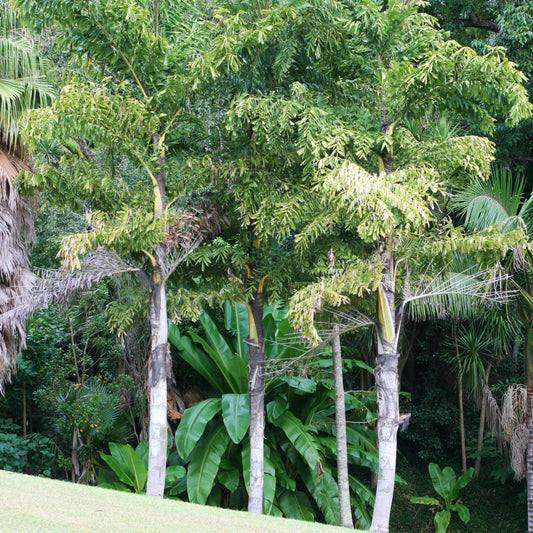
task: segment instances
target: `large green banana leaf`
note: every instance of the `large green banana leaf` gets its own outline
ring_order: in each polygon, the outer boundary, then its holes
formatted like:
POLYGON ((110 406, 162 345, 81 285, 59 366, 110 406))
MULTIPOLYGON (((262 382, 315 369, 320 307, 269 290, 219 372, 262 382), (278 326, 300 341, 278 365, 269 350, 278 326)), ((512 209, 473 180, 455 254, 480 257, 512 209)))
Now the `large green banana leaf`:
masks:
POLYGON ((185 410, 175 435, 176 448, 181 457, 184 459, 191 453, 203 433, 208 422, 222 409, 221 398, 210 398, 196 404, 185 410))
POLYGON ((248 362, 248 347, 246 343, 249 332, 249 322, 248 309, 244 304, 238 303, 233 303, 226 301, 224 305, 225 326, 226 330, 231 331, 235 334, 234 343, 234 350, 247 365, 248 362))
POLYGON ((240 443, 249 428, 249 406, 247 394, 224 394, 222 397, 222 416, 224 424, 231 439, 236 444, 240 443))
POLYGON ((187 476, 187 491, 190 502, 194 503, 205 504, 213 487, 214 482, 218 472, 222 456, 226 450, 230 439, 224 425, 220 422, 214 424, 214 428, 205 441, 196 447, 192 453, 187 476))
POLYGON ((112 442, 108 444, 111 454, 110 456, 100 452, 101 457, 110 467, 118 477, 120 481, 133 488, 136 493, 142 493, 145 489, 147 478, 147 470, 139 456, 131 446, 118 444, 112 442))
POLYGON ((320 477, 320 482, 317 475, 308 471, 300 472, 308 491, 310 492, 325 518, 327 524, 336 525, 340 525, 338 490, 337 484, 334 479, 329 470, 325 468, 323 473, 320 477))
POLYGON ((217 367, 210 358, 206 356, 205 352, 194 344, 189 336, 185 335, 181 335, 179 327, 169 322, 168 331, 169 340, 178 350, 179 356, 183 359, 193 368, 220 393, 224 393, 229 389, 223 376, 217 367))
POLYGON ((315 517, 312 511, 312 506, 306 494, 300 491, 294 492, 290 492, 284 489, 276 499, 285 517, 299 520, 314 521, 315 517))
POLYGON ((287 437, 296 449, 302 458, 309 466, 312 472, 316 473, 318 469, 318 464, 321 459, 320 451, 320 446, 315 436, 310 433, 310 427, 305 425, 289 411, 285 411, 284 413, 273 421, 274 425, 282 429, 287 437))

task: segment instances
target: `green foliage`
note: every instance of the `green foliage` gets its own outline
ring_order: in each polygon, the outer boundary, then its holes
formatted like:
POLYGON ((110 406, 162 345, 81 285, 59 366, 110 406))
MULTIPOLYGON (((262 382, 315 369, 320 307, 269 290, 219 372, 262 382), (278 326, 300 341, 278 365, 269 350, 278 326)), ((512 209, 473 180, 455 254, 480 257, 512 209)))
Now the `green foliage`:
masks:
MULTIPOLYGON (((266 395, 265 470, 264 512, 300 519, 314 520, 318 508, 324 521, 338 524, 338 510, 336 506, 338 491, 334 478, 336 450, 334 434, 334 400, 330 382, 318 374, 319 369, 309 364, 302 366, 297 357, 307 350, 294 336, 283 311, 274 307, 266 308, 263 318, 267 371, 274 376, 268 381, 266 395), (286 365, 293 369, 288 373, 279 371, 286 365)), ((247 490, 249 473, 249 444, 245 437, 249 422, 246 370, 247 348, 243 341, 248 335, 247 309, 244 305, 226 303, 224 316, 226 331, 206 312, 200 318, 201 332, 184 335, 177 326, 169 324, 169 337, 176 347, 181 358, 193 367, 212 387, 216 396, 202 401, 186 410, 176 432, 176 446, 180 455, 187 463, 187 493, 190 501, 200 503, 223 503, 217 495, 222 490, 231 492, 230 507, 244 508, 243 489, 247 490)), ((354 491, 352 502, 355 514, 361 526, 369 525, 369 509, 372 505, 373 495, 369 488, 356 477, 366 470, 376 468, 375 434, 355 424, 348 429, 349 453, 354 491)), ((351 394, 346 396, 348 416, 350 421, 373 420, 374 416, 371 412, 371 396, 351 394)), ((325 353, 318 357, 325 368, 329 363, 325 353)))
POLYGON ((467 485, 472 478, 474 470, 471 468, 457 479, 452 467, 446 467, 442 470, 434 463, 430 463, 428 467, 433 486, 438 495, 444 500, 444 506, 438 499, 428 496, 410 498, 410 503, 436 506, 442 509, 435 514, 434 522, 436 533, 447 533, 452 511, 457 513, 462 522, 468 523, 470 519, 470 513, 467 507, 460 502, 459 497, 459 491, 467 485))
MULTIPOLYGON (((108 480, 104 472, 100 474, 99 479, 98 486, 118 490, 134 490, 132 491, 139 494, 145 492, 147 479, 148 447, 148 442, 141 442, 135 450, 128 444, 118 444, 110 441, 109 448, 111 455, 107 455, 100 451, 100 456, 104 460, 114 473, 118 477, 119 481, 108 480)), ((168 489, 185 476, 185 468, 180 465, 172 464, 167 466, 165 486, 168 489)))
POLYGON ((58 475, 63 458, 62 454, 51 439, 39 433, 31 434, 25 437, 19 435, 21 428, 10 420, 0 420, 0 469, 15 472, 50 477, 58 475))

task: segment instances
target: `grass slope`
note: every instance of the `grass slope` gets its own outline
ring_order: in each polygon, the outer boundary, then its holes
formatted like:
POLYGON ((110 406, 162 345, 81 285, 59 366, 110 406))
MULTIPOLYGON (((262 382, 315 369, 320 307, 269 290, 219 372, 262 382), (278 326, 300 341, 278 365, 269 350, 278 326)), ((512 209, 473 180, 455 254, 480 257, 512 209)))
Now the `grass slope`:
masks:
POLYGON ((13 533, 64 532, 117 532, 212 533, 332 533, 346 531, 342 528, 214 508, 169 500, 165 500, 54 480, 0 471, 0 531, 13 533))

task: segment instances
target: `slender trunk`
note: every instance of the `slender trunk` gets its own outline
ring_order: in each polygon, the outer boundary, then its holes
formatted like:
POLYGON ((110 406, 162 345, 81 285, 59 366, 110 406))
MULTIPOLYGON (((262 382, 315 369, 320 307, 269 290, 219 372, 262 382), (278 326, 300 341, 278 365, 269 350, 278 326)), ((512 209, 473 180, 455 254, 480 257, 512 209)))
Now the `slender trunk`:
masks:
POLYGON ((454 340, 456 354, 456 358, 459 370, 458 375, 458 399, 459 403, 460 425, 461 451, 462 467, 462 471, 464 474, 467 470, 466 447, 465 427, 464 418, 463 384, 463 372, 462 363, 459 352, 459 347, 457 342, 456 329, 456 325, 454 321, 452 324, 452 332, 454 340))
POLYGON ((350 502, 350 490, 348 472, 347 443, 346 428, 345 403, 345 397, 343 381, 343 374, 342 359, 339 329, 338 325, 335 325, 335 333, 332 342, 332 349, 333 369, 335 392, 335 413, 336 435, 337 465, 337 478, 339 498, 340 526, 353 529, 354 527, 350 502))
MULTIPOLYGON (((167 367, 166 363, 168 347, 168 325, 165 278, 168 270, 166 246, 161 242, 152 251, 150 258, 152 266, 152 273, 150 287, 151 352, 148 370, 148 381, 150 402, 149 411, 149 447, 147 489, 147 496, 163 497, 165 485, 167 449, 167 367)), ((157 154, 157 164, 158 172, 155 178, 154 191, 154 220, 163 217, 166 211, 166 196, 165 151, 160 145, 160 138, 157 134, 152 138, 154 149, 157 154)))
POLYGON ((250 470, 248 512, 262 514, 263 510, 264 463, 264 431, 265 425, 264 402, 265 387, 264 378, 264 370, 265 360, 263 326, 262 320, 263 316, 263 306, 262 285, 260 285, 248 307, 249 313, 249 357, 248 380, 249 410, 250 424, 249 428, 250 448, 250 470))
POLYGON ((26 409, 27 411, 26 404, 26 384, 24 381, 22 385, 23 407, 22 412, 23 432, 23 436, 26 437, 27 433, 27 424, 26 409))
POLYGON ((528 533, 533 533, 533 324, 531 320, 526 324, 525 345, 525 351, 526 359, 525 363, 526 373, 527 395, 527 418, 526 423, 528 431, 527 463, 527 474, 526 472, 527 482, 528 523, 528 533))
POLYGON ((391 509, 395 486, 397 443, 397 433, 399 422, 399 386, 398 371, 399 353, 397 348, 399 327, 396 323, 394 299, 394 280, 395 266, 392 252, 388 248, 387 242, 382 242, 381 247, 381 256, 384 262, 383 276, 380 284, 378 296, 378 324, 377 331, 378 351, 375 370, 375 376, 378 410, 378 421, 377 426, 379 461, 378 478, 375 503, 371 526, 370 530, 377 533, 388 533, 391 509))
MULTIPOLYGON (((147 495, 151 496, 162 497, 164 492, 166 471, 167 443, 167 376, 166 359, 168 347, 168 329, 165 285, 153 281, 150 292, 151 349, 151 353, 148 371, 148 375, 150 402, 149 413, 150 418, 149 425, 149 454, 147 488, 147 495)), ((157 280, 161 278, 158 266, 153 266, 153 279, 157 280)))
POLYGON ((481 392, 482 397, 481 399, 482 403, 481 405, 480 420, 478 432, 477 452, 477 456, 475 462, 474 473, 473 477, 477 479, 480 475, 481 453, 483 449, 484 431, 486 415, 486 389, 488 385, 491 368, 491 363, 489 363, 484 377, 484 385, 481 392))
POLYGON ((527 527, 528 533, 533 533, 533 390, 530 386, 527 390, 527 429, 529 437, 529 440, 527 448, 527 475, 526 473, 527 481, 527 527))

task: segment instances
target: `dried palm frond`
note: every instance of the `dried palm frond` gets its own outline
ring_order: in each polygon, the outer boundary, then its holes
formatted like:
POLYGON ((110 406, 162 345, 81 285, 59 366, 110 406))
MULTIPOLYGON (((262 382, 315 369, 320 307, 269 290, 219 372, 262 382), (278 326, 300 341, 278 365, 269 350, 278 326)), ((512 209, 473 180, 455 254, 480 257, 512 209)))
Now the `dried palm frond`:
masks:
POLYGON ((223 218, 216 208, 211 207, 206 209, 192 208, 179 212, 173 212, 169 213, 169 222, 166 237, 164 242, 168 259, 168 272, 165 278, 168 278, 177 267, 184 261, 186 257, 196 249, 204 239, 221 231, 221 225, 223 218))
POLYGON ((24 322, 33 314, 40 309, 45 308, 52 303, 66 301, 74 294, 82 290, 88 289, 93 285, 106 277, 122 273, 140 271, 137 267, 127 264, 114 252, 101 248, 86 257, 80 270, 39 271, 38 276, 34 274, 25 266, 18 270, 16 278, 12 277, 9 284, 0 284, 0 391, 4 382, 9 379, 11 371, 14 367, 19 349, 24 347, 25 343, 24 322))
POLYGON ((488 386, 484 382, 483 387, 485 406, 486 419, 489 430, 496 439, 501 449, 502 447, 502 414, 497 402, 488 386))
POLYGON ((529 433, 526 424, 522 423, 515 427, 510 438, 511 458, 511 464, 514 474, 515 480, 519 480, 524 477, 526 470, 525 455, 528 447, 529 433))
MULTIPOLYGON (((28 299, 33 285, 34 277, 29 268, 28 254, 27 247, 33 237, 32 213, 26 201, 18 193, 14 182, 20 170, 30 170, 25 163, 7 150, 0 149, 0 315, 11 313, 28 299)), ((23 321, 13 312, 13 319, 6 323, 0 323, 0 391, 5 380, 9 379, 10 371, 14 367, 20 346, 24 346, 25 333, 23 321)))
POLYGON ((519 425, 523 423, 526 418, 527 412, 527 390, 525 386, 520 384, 512 384, 507 390, 503 399, 502 412, 502 425, 505 441, 510 442, 515 428, 519 425))

